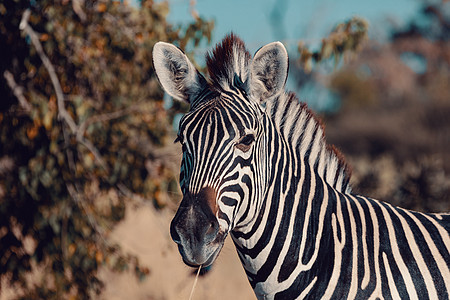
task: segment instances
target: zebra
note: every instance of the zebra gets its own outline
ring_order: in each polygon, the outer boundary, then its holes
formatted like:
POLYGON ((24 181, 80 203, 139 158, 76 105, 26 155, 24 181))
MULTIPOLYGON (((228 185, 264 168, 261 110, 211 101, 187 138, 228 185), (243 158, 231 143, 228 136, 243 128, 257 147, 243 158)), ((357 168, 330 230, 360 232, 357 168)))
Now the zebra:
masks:
POLYGON ((411 211, 353 193, 349 183, 351 172, 343 157, 336 148, 326 143, 323 126, 318 118, 295 95, 284 91, 288 72, 288 53, 281 42, 273 42, 262 47, 251 57, 243 41, 233 34, 229 34, 210 52, 206 54, 207 80, 194 66, 183 51, 171 44, 159 41, 153 48, 153 63, 159 81, 166 93, 178 100, 189 102, 190 110, 181 118, 176 141, 182 145, 182 159, 180 171, 180 185, 183 198, 170 226, 171 237, 177 245, 184 263, 194 268, 210 266, 217 258, 228 235, 232 238, 249 281, 258 299, 449 299, 450 285, 450 214, 429 214, 411 211))

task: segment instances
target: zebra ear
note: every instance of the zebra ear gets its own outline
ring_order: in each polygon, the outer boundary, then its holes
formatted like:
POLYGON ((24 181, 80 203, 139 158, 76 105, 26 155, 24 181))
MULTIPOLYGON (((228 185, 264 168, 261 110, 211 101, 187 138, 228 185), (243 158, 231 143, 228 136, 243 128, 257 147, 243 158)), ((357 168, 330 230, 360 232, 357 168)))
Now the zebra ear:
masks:
POLYGON ((189 103, 191 103, 200 92, 204 89, 207 84, 204 78, 196 69, 185 54, 177 47, 171 44, 163 42, 157 42, 153 49, 153 64, 158 78, 163 88, 169 95, 178 100, 183 100, 189 103))
POLYGON ((250 70, 251 74, 250 91, 251 95, 261 103, 265 103, 280 95, 284 90, 284 86, 286 82, 288 71, 288 55, 285 48, 281 42, 273 42, 259 49, 255 54, 251 64, 250 70))

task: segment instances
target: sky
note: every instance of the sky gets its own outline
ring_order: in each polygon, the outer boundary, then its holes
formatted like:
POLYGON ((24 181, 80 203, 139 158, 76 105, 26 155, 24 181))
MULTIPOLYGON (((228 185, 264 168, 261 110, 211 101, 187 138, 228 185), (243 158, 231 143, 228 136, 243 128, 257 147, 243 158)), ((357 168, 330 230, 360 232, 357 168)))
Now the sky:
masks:
MULTIPOLYGON (((348 20, 353 16, 359 16, 368 20, 370 25, 369 33, 371 38, 382 39, 386 36, 386 25, 392 22, 399 25, 403 24, 417 12, 422 2, 418 0, 310 0, 226 0, 219 1, 212 0, 196 0, 195 8, 203 19, 213 19, 215 23, 215 28, 213 32, 213 45, 220 41, 226 34, 232 31, 243 39, 251 53, 268 43, 279 40, 290 50, 296 49, 297 42, 301 40, 311 45, 317 45, 322 37, 327 36, 334 26, 340 22, 348 20)), ((175 24, 189 22, 193 20, 189 10, 190 6, 190 0, 169 0, 170 13, 168 17, 169 21, 175 24)), ((210 46, 195 50, 205 52, 210 46)))
MULTIPOLYGON (((213 19, 215 23, 211 45, 204 44, 194 49, 186 49, 190 51, 194 50, 196 60, 200 65, 204 65, 204 55, 229 32, 234 32, 244 41, 250 53, 254 54, 259 48, 273 41, 281 41, 287 48, 290 58, 297 57, 297 45, 300 40, 312 49, 319 46, 321 39, 329 34, 335 25, 348 20, 354 16, 362 17, 369 22, 369 38, 381 41, 386 39, 389 27, 405 25, 419 11, 423 0, 292 0, 196 0, 194 6, 199 15, 204 19, 208 20, 213 19)), ((318 111, 333 111, 339 102, 331 92, 320 86, 307 86, 297 87, 289 76, 286 88, 297 93, 301 100, 307 102, 312 109, 318 111)), ((168 21, 173 24, 186 24, 194 20, 190 12, 190 4, 192 0, 168 0, 170 10, 168 21)))

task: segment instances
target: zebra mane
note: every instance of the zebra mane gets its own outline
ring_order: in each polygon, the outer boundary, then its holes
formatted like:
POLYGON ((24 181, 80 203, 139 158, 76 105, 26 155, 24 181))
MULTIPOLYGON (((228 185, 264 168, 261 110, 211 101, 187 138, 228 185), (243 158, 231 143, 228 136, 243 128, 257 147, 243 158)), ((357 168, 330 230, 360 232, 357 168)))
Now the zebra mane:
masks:
MULTIPOLYGON (((267 111, 282 134, 293 143, 294 148, 300 150, 300 157, 308 159, 311 167, 317 170, 318 174, 329 184, 342 192, 350 192, 349 180, 351 173, 351 169, 346 163, 342 154, 332 145, 326 143, 323 124, 305 104, 300 102, 294 93, 283 93, 272 101, 267 101, 266 107, 267 111)), ((252 58, 245 46, 244 42, 232 33, 222 40, 213 51, 206 55, 206 60, 209 77, 211 81, 210 88, 214 90, 228 90, 235 84, 234 80, 236 73, 245 86, 249 75, 250 62, 252 58)))
POLYGON ((319 176, 329 184, 341 192, 347 193, 351 191, 349 184, 351 173, 351 168, 346 162, 340 151, 333 145, 327 143, 325 137, 325 127, 321 120, 308 108, 306 103, 300 102, 293 91, 281 95, 273 101, 267 103, 266 109, 268 114, 272 119, 282 135, 292 144, 301 158, 308 162, 312 169, 316 170, 319 176))
POLYGON ((250 54, 246 49, 244 42, 232 33, 226 36, 216 47, 212 52, 206 55, 206 60, 209 77, 210 77, 213 89, 217 87, 227 90, 233 85, 234 75, 237 74, 242 82, 246 82, 249 76, 249 66, 251 58, 250 54))

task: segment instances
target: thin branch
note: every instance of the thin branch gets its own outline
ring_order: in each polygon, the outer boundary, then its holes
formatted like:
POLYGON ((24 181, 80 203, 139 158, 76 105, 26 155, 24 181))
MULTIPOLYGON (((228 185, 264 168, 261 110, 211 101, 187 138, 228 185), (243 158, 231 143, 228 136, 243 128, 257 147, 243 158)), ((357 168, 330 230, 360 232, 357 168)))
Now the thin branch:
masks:
POLYGON ((194 20, 198 20, 200 19, 197 9, 195 8, 196 4, 197 1, 195 0, 190 0, 189 7, 191 15, 194 19, 194 20))
POLYGON ((84 2, 86 1, 82 0, 73 0, 72 3, 72 7, 74 11, 78 16, 82 22, 86 22, 87 18, 86 14, 83 10, 84 2))
POLYGON ((64 96, 58 77, 54 68, 49 58, 45 53, 39 40, 38 36, 28 23, 28 20, 30 15, 30 11, 28 8, 24 13, 21 21, 19 27, 22 30, 30 37, 32 43, 35 47, 37 52, 49 74, 52 83, 56 94, 58 106, 59 116, 66 122, 73 133, 75 133, 77 129, 77 125, 71 117, 65 108, 64 103, 64 96))
POLYGON ((23 94, 23 88, 16 83, 13 75, 10 71, 6 70, 7 71, 4 71, 3 75, 6 80, 8 85, 11 89, 13 93, 18 100, 21 107, 27 112, 31 111, 31 106, 23 94))
POLYGON ((80 200, 81 195, 78 191, 78 188, 71 183, 66 183, 66 186, 70 196, 79 206, 84 212, 88 220, 88 221, 94 230, 95 232, 106 245, 110 245, 110 243, 104 238, 105 234, 105 232, 85 206, 84 202, 86 202, 81 199, 80 200))
POLYGON ((69 171, 70 169, 73 173, 76 169, 73 152, 72 151, 70 147, 70 137, 68 131, 64 129, 65 124, 62 124, 63 127, 62 130, 64 141, 64 146, 66 150, 66 154, 68 163, 69 171))
POLYGON ((143 198, 143 197, 139 195, 134 193, 127 188, 124 184, 120 183, 119 182, 116 186, 121 193, 130 199, 141 205, 147 205, 152 202, 151 201, 151 200, 143 198))
POLYGON ((120 110, 108 113, 101 114, 99 115, 95 115, 87 119, 80 124, 76 135, 77 136, 77 140, 82 138, 88 126, 94 123, 100 122, 104 122, 122 117, 134 111, 138 111, 140 104, 136 104, 138 105, 133 105, 125 109, 120 110))
POLYGON ((109 171, 109 168, 101 155, 99 151, 90 141, 83 138, 77 139, 77 141, 83 145, 93 154, 95 158, 104 170, 109 171))

